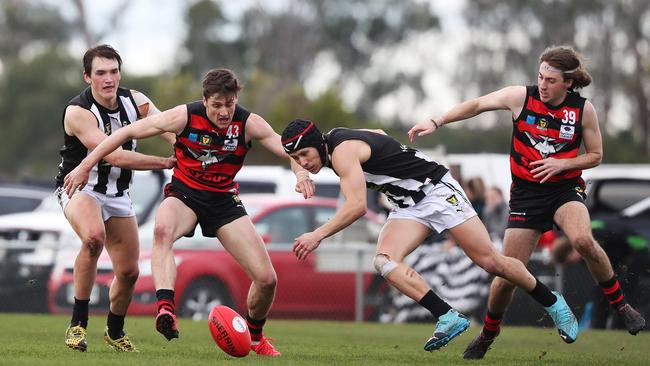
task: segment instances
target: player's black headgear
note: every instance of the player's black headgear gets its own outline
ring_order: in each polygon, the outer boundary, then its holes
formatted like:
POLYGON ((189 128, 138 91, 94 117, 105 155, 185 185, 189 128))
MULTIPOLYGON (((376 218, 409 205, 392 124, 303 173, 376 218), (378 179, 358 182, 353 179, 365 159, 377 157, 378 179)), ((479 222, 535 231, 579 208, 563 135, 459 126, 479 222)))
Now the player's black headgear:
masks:
POLYGON ((326 148, 325 147, 326 143, 324 135, 320 132, 313 122, 299 119, 295 119, 289 123, 282 133, 281 138, 282 145, 288 154, 306 147, 312 147, 316 148, 320 156, 323 166, 325 166, 327 162, 326 148))

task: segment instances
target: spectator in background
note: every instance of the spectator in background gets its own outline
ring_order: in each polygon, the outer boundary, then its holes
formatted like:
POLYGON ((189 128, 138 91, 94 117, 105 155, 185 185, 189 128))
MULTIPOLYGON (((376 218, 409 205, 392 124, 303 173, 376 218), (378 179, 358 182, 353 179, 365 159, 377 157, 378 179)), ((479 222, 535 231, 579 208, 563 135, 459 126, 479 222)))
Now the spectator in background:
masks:
POLYGON ((507 226, 509 213, 508 210, 508 206, 504 199, 502 191, 497 186, 492 186, 487 191, 485 197, 485 205, 483 221, 485 224, 493 240, 503 241, 505 230, 507 226))
POLYGON ((484 218, 484 213, 486 201, 485 192, 485 185, 481 177, 475 177, 468 180, 464 186, 467 196, 478 215, 481 220, 485 219, 484 218))

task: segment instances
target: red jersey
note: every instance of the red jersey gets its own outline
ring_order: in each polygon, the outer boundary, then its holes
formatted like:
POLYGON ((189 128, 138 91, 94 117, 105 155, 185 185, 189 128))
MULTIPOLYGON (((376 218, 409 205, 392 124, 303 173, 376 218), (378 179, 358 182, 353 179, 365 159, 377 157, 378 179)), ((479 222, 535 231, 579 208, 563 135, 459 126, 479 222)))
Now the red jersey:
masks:
MULTIPOLYGON (((529 182, 538 183, 542 179, 535 179, 530 171, 536 167, 530 165, 530 162, 550 157, 558 159, 575 158, 579 153, 582 137, 582 121, 585 99, 576 92, 569 91, 564 101, 559 106, 552 106, 541 101, 538 86, 527 86, 526 100, 521 113, 513 122, 513 133, 510 157, 510 165, 513 179, 519 178, 529 182)), ((581 170, 566 170, 548 179, 547 182, 554 183, 581 177, 581 170)))
POLYGON ((237 104, 231 124, 223 130, 218 129, 208 118, 202 101, 187 103, 188 122, 185 128, 178 136, 175 146, 175 156, 177 160, 173 173, 173 177, 181 181, 191 188, 215 192, 225 192, 238 193, 238 185, 234 180, 236 174, 241 168, 251 144, 245 142, 245 128, 250 112, 237 104))

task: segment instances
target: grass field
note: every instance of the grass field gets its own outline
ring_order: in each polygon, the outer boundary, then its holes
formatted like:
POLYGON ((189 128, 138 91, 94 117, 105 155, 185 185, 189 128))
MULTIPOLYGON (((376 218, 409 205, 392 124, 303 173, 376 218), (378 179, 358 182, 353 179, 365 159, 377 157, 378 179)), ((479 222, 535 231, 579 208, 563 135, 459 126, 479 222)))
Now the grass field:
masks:
POLYGON ((153 329, 153 319, 146 317, 127 317, 126 329, 140 350, 139 354, 120 354, 107 347, 103 342, 104 317, 91 317, 89 327, 89 350, 84 353, 68 350, 62 342, 69 316, 9 314, 0 314, 0 365, 45 365, 88 366, 111 365, 258 365, 262 363, 270 365, 522 365, 530 364, 559 365, 650 365, 650 333, 642 333, 635 337, 623 332, 588 331, 581 334, 576 343, 569 345, 563 343, 553 328, 507 327, 483 361, 465 361, 461 355, 467 343, 479 332, 480 328, 474 326, 441 351, 430 353, 423 351, 422 346, 433 330, 432 324, 392 324, 308 321, 280 321, 270 320, 265 329, 283 355, 276 359, 262 358, 253 354, 241 359, 231 358, 216 347, 210 336, 206 322, 180 321, 181 339, 168 342, 153 329))

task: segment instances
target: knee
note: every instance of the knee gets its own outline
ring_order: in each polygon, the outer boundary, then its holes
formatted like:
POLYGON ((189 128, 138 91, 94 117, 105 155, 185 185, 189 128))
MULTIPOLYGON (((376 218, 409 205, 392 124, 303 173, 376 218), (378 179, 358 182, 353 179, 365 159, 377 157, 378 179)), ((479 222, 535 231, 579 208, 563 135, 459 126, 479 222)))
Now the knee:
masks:
POLYGON ((274 291, 277 286, 277 274, 273 271, 264 274, 256 278, 255 281, 256 285, 263 291, 274 291))
POLYGON ((581 256, 589 258, 594 256, 596 249, 596 245, 598 245, 593 238, 589 235, 583 235, 573 239, 572 244, 575 249, 581 256))
POLYGON ((130 284, 131 285, 135 284, 139 276, 139 270, 137 266, 134 267, 122 269, 115 271, 115 275, 121 282, 130 284))
POLYGON ((102 252, 105 240, 105 231, 97 229, 99 230, 93 230, 86 234, 82 240, 82 245, 84 249, 88 251, 90 257, 94 258, 98 258, 101 253, 102 252))
POLYGON ((398 263, 392 260, 389 255, 382 253, 377 253, 373 261, 373 265, 375 269, 381 276, 385 277, 393 270, 398 266, 398 263))
POLYGON ((502 276, 504 272, 505 266, 504 261, 505 257, 499 255, 496 253, 489 256, 483 257, 477 261, 476 265, 477 264, 487 272, 495 276, 502 276))
POLYGON ((154 227, 154 245, 158 246, 162 246, 171 245, 175 239, 173 236, 173 228, 168 225, 160 224, 156 223, 154 227))

